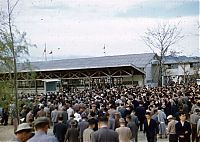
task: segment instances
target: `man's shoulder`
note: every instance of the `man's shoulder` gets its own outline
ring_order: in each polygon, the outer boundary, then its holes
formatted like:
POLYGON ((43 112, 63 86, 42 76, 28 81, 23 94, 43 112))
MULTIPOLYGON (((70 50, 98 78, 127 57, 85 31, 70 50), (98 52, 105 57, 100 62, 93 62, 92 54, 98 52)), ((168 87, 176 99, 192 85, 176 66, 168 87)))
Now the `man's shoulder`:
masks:
POLYGON ((117 134, 117 132, 111 129, 107 128, 102 128, 98 130, 93 133, 99 134, 97 133, 104 133, 113 134, 117 134))
POLYGON ((124 131, 129 131, 131 129, 128 127, 120 127, 115 130, 117 131, 121 131, 119 130, 124 131))
POLYGON ((88 128, 86 129, 85 129, 83 133, 88 133, 93 132, 95 131, 89 128, 88 128))
POLYGON ((174 125, 177 126, 181 126, 182 125, 180 121, 179 121, 174 125))
POLYGON ((37 142, 35 141, 40 142, 46 142, 44 141, 53 142, 58 142, 58 141, 55 136, 44 135, 42 136, 35 136, 28 140, 27 142, 37 142))
POLYGON ((156 123, 156 120, 152 119, 150 121, 154 123, 156 123))

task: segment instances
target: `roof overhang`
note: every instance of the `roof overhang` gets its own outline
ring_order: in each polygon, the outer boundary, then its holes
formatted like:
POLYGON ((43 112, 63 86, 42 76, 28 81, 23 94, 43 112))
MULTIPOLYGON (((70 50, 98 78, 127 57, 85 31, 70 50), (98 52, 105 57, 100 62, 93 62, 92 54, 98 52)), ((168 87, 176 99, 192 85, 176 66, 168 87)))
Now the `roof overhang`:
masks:
POLYGON ((87 67, 73 68, 59 68, 45 69, 40 69, 26 70, 22 70, 18 72, 29 72, 31 71, 36 72, 40 72, 55 71, 62 71, 67 70, 65 71, 79 70, 94 69, 110 68, 123 67, 131 67, 140 72, 143 74, 145 74, 145 72, 134 65, 133 64, 130 64, 126 65, 121 65, 107 66, 93 66, 87 67))
POLYGON ((62 80, 58 79, 41 79, 41 81, 48 82, 58 82, 62 80))

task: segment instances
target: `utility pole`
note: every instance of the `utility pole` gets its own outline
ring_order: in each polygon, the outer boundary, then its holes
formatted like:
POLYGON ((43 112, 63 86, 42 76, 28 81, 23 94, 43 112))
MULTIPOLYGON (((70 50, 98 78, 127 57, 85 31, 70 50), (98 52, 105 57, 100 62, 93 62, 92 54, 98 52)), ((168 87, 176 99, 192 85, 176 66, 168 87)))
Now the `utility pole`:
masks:
POLYGON ((105 43, 103 49, 104 53, 103 51, 105 57, 106 55, 106 48, 105 43))
POLYGON ((44 51, 45 61, 47 61, 47 57, 46 52, 47 51, 46 48, 46 44, 45 42, 45 47, 44 51))

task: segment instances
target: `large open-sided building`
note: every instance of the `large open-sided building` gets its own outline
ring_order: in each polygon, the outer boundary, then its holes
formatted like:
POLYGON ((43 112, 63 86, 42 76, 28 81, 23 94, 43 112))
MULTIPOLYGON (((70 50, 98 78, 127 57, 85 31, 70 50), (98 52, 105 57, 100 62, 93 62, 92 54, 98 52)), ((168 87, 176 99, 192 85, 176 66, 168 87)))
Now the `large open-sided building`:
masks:
MULTIPOLYGON (((31 62, 28 68, 22 64, 18 64, 18 87, 20 92, 36 92, 43 93, 55 91, 61 89, 67 89, 65 90, 74 89, 83 89, 95 87, 108 87, 124 85, 128 86, 137 85, 142 86, 148 84, 157 84, 156 73, 157 71, 155 61, 156 63, 156 54, 150 53, 145 53, 143 54, 132 54, 126 55, 108 56, 87 58, 69 59, 47 61, 31 62), (31 73, 34 74, 34 78, 27 77, 27 72, 30 76, 31 73)), ((2 75, 0 78, 3 78, 2 75)))

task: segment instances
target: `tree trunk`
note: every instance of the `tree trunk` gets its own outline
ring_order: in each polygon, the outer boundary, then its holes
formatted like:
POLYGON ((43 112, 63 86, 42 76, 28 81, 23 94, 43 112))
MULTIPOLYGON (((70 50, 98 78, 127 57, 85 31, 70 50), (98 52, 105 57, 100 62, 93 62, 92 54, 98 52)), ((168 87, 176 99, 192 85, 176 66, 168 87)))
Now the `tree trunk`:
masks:
MULTIPOLYGON (((16 112, 16 116, 18 124, 19 124, 19 118, 18 103, 18 93, 17 89, 18 91, 17 86, 17 72, 16 57, 14 45, 14 40, 12 30, 11 20, 11 16, 9 12, 9 22, 8 20, 9 24, 9 29, 11 40, 11 48, 13 59, 13 66, 14 64, 13 75, 14 75, 13 78, 13 85, 14 89, 13 92, 15 96, 15 100, 16 112)), ((8 4, 8 9, 10 12, 9 7, 10 7, 9 5, 9 1, 8 4)))

